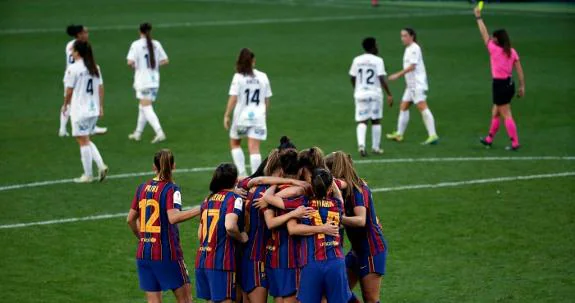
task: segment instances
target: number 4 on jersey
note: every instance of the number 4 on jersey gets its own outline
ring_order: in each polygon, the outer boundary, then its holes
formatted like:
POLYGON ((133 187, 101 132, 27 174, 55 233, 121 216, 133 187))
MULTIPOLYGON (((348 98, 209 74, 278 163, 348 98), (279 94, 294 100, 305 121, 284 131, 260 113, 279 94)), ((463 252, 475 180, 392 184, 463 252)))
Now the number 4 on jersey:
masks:
POLYGON ((86 92, 92 95, 93 95, 93 80, 91 79, 89 79, 87 83, 86 92))

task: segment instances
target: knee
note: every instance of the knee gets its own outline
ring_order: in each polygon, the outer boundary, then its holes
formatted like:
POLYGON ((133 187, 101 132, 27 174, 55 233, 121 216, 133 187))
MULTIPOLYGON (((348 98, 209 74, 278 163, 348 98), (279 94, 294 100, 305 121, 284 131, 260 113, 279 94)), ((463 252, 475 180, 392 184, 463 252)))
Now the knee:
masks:
POLYGON ((381 124, 381 120, 379 119, 374 119, 376 120, 371 120, 371 124, 373 125, 377 125, 381 124))
POLYGON ((239 140, 230 140, 230 147, 231 149, 240 148, 241 146, 241 141, 239 140))
POLYGON ((363 120, 365 121, 361 121, 357 122, 358 125, 365 124, 363 125, 367 125, 368 120, 363 120))

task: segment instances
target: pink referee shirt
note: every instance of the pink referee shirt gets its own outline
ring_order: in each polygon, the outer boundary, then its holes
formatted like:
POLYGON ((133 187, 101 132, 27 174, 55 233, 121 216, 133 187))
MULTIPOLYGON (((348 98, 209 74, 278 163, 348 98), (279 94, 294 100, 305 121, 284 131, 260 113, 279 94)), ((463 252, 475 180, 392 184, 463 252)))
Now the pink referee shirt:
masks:
POLYGON ((520 59, 515 49, 511 48, 511 56, 508 57, 505 53, 503 48, 499 46, 492 40, 490 40, 487 45, 488 50, 490 55, 490 61, 492 77, 495 79, 506 79, 512 76, 513 68, 514 63, 520 59))

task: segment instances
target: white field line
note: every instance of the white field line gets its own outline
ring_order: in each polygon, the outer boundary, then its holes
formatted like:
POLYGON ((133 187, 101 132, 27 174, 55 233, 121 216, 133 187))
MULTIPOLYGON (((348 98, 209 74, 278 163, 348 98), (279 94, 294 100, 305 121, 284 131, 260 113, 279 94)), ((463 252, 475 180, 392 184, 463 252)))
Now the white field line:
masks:
MULTIPOLYGON (((449 182, 442 182, 434 184, 424 184, 376 188, 372 189, 373 192, 382 192, 401 191, 421 189, 433 189, 451 187, 502 182, 521 181, 540 179, 567 177, 575 176, 575 172, 564 172, 560 173, 555 173, 519 176, 491 178, 449 182)), ((70 218, 42 221, 23 223, 0 225, 0 229, 11 229, 42 225, 50 225, 76 222, 100 220, 112 218, 123 217, 127 215, 127 213, 116 213, 112 214, 105 214, 88 216, 84 217, 70 218)))
MULTIPOLYGON (((426 12, 399 13, 387 15, 377 14, 366 14, 342 16, 323 16, 319 17, 291 18, 274 18, 260 19, 238 20, 221 20, 209 21, 187 22, 163 23, 154 24, 154 28, 169 28, 200 27, 230 26, 243 25, 274 24, 294 23, 317 22, 348 21, 378 19, 388 19, 418 17, 431 17, 470 14, 469 12, 457 11, 433 12, 426 12)), ((0 35, 32 34, 37 33, 61 33, 64 28, 29 28, 11 29, 0 29, 0 35)), ((94 26, 89 27, 90 31, 113 30, 134 30, 137 26, 133 24, 128 25, 116 25, 94 26)))
MULTIPOLYGON (((575 157, 571 156, 543 156, 539 157, 456 157, 434 158, 408 158, 386 159, 362 160, 355 161, 356 164, 398 163, 434 162, 464 162, 487 161, 570 161, 575 160, 575 157)), ((52 185, 74 183, 73 179, 61 179, 57 180, 51 180, 27 183, 0 186, 0 192, 4 191, 21 189, 26 188, 40 187, 52 185)), ((130 178, 142 176, 148 176, 152 174, 152 172, 148 171, 144 172, 125 173, 113 175, 109 175, 107 179, 117 179, 130 178)), ((175 173, 181 174, 212 171, 215 167, 198 167, 194 168, 177 169, 175 173)))

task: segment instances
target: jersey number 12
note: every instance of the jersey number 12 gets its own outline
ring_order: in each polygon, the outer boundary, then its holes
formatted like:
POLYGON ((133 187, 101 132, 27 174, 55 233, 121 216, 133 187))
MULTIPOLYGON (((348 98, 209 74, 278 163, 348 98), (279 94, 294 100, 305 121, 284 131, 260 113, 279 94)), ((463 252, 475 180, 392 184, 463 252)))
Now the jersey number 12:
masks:
MULTIPOLYGON (((367 84, 371 85, 375 83, 374 80, 375 73, 373 69, 368 69, 365 71, 367 76, 366 80, 366 84, 367 84)), ((359 81, 362 82, 363 82, 363 69, 360 68, 358 71, 359 75, 359 81)))

